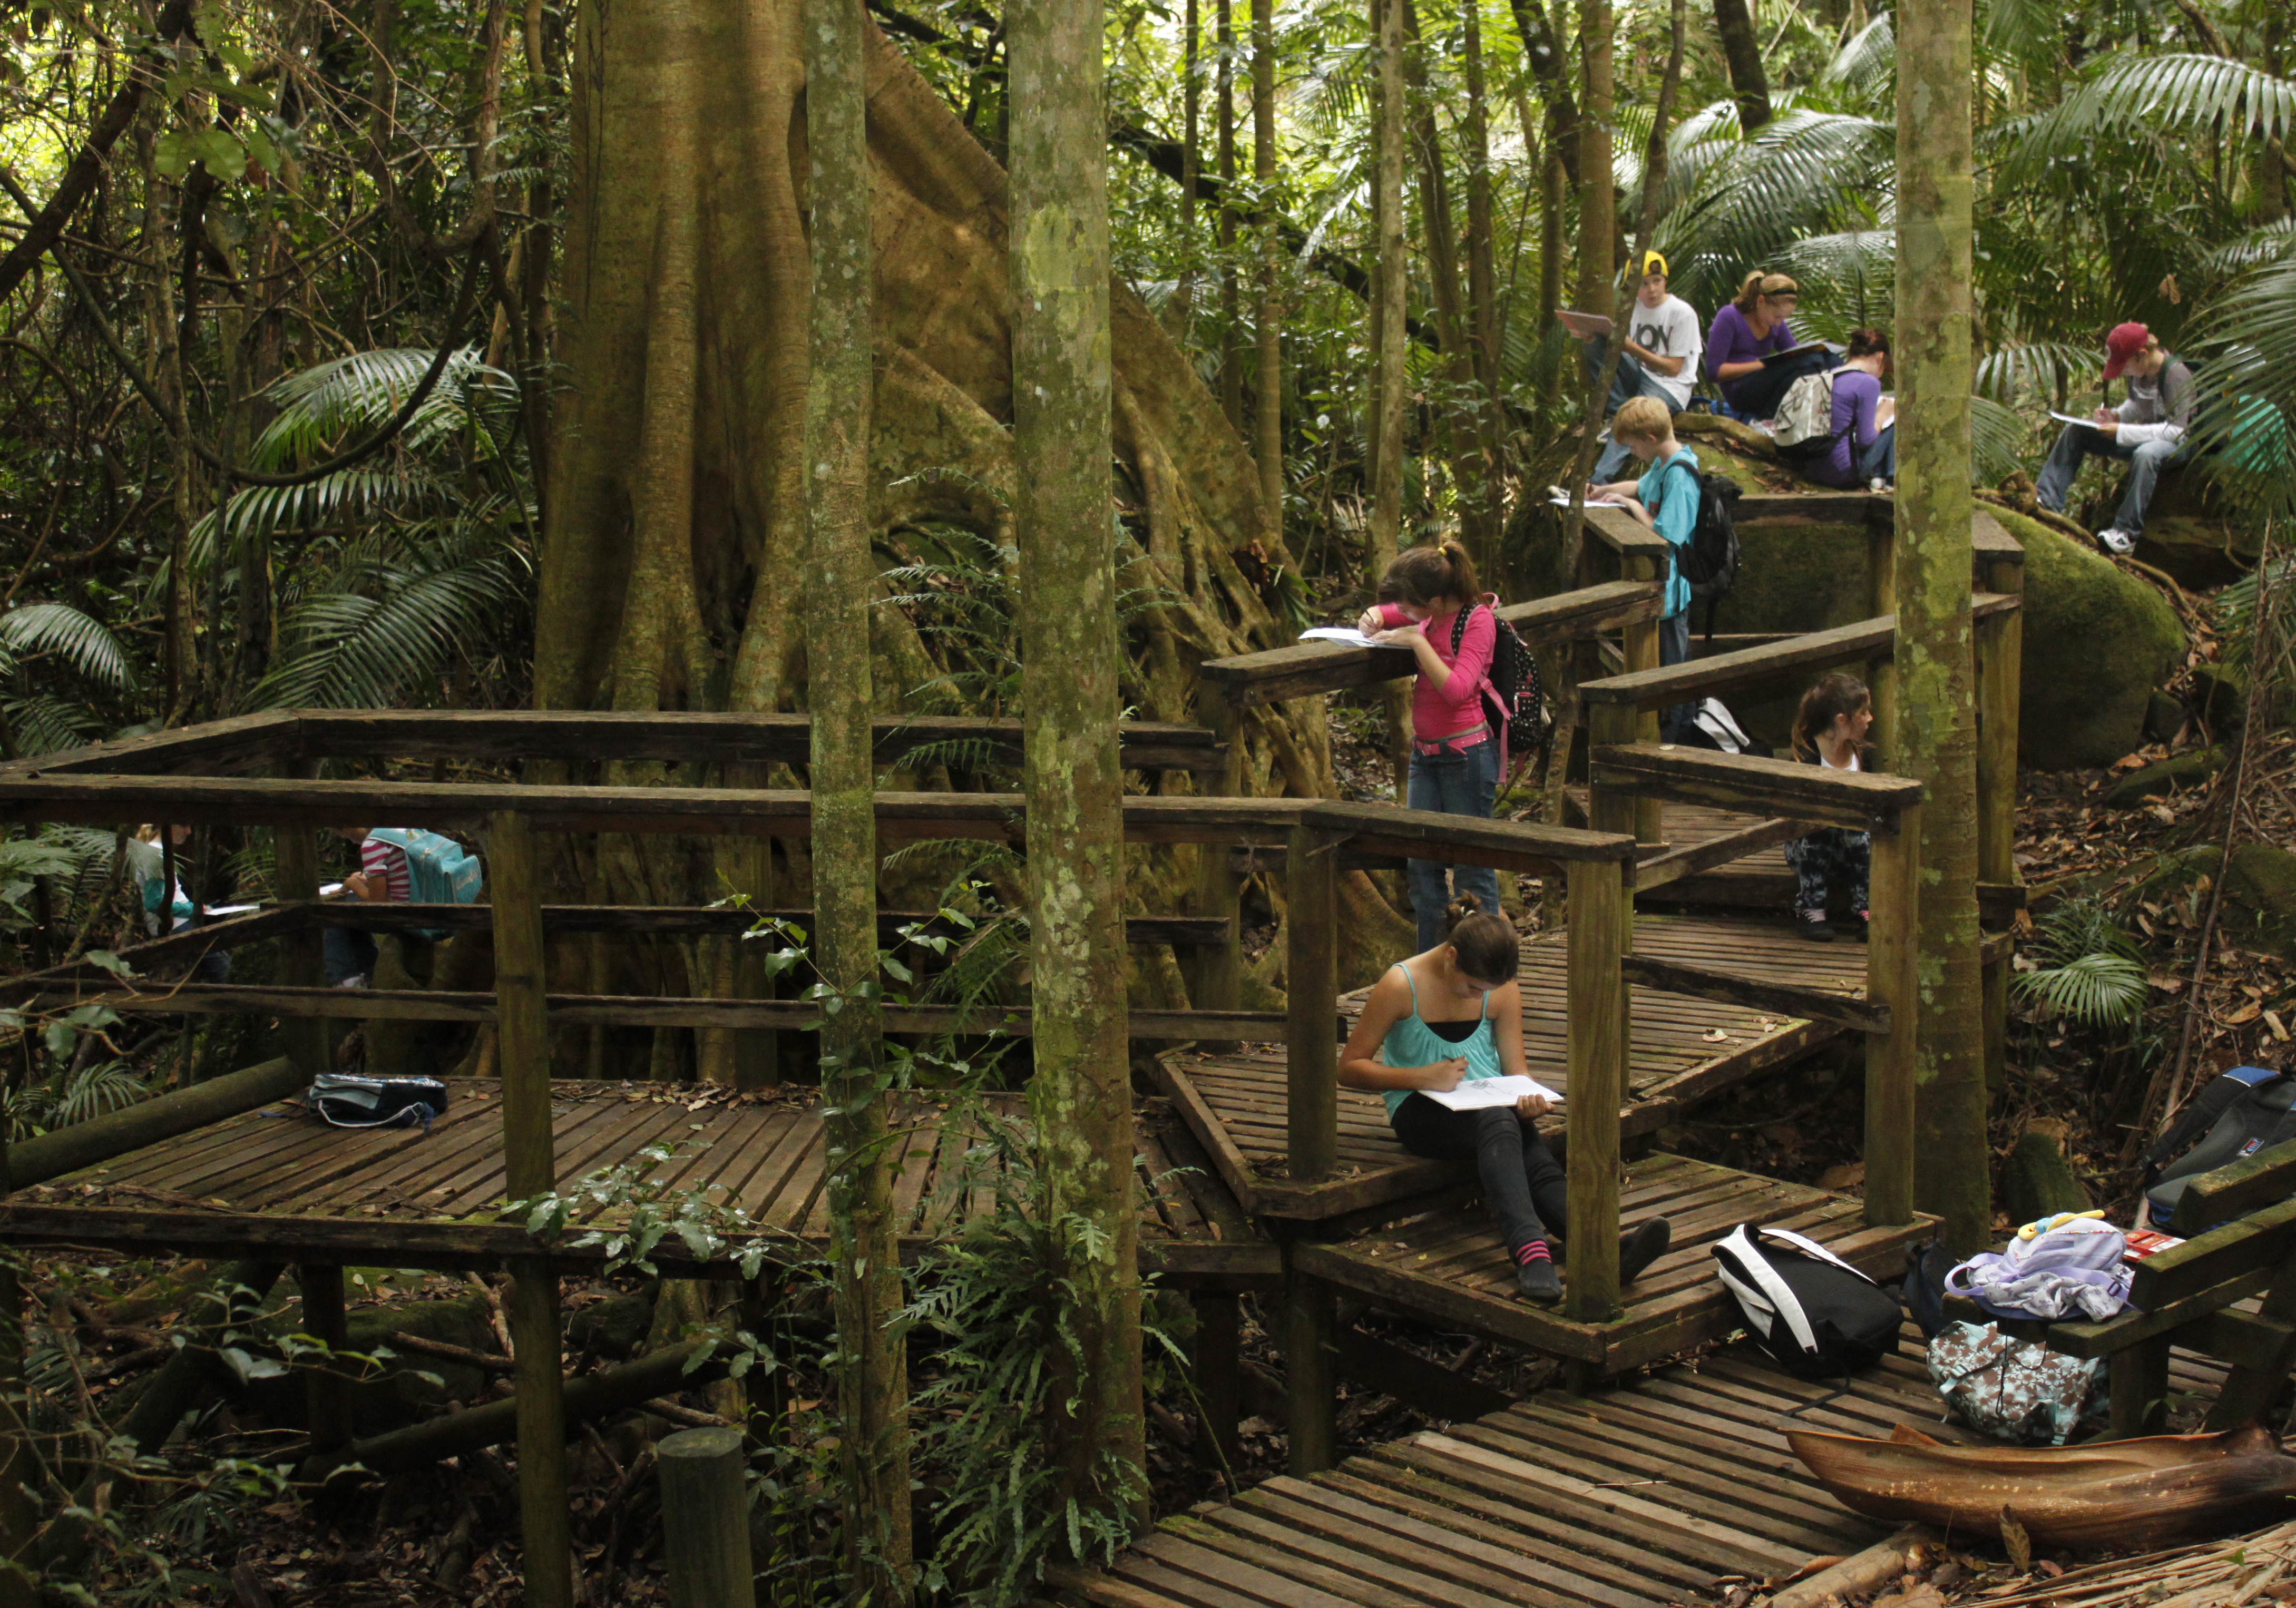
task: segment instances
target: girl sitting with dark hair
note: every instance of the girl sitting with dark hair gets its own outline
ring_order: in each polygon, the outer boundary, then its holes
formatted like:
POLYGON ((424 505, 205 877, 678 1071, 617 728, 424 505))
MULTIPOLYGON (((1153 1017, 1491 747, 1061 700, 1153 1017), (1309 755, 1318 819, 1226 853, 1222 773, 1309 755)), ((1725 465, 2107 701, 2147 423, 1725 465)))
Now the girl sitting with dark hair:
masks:
MULTIPOLYGON (((1797 877, 1795 931, 1811 941, 1831 942, 1839 931, 1862 940, 1867 936, 1871 846, 1868 833, 1841 827, 1822 827, 1785 845, 1785 855, 1797 877), (1832 895, 1839 891, 1853 915, 1839 926, 1829 927, 1826 915, 1832 895)), ((1838 770, 1861 771, 1873 716, 1871 693, 1855 675, 1830 672, 1805 692, 1792 727, 1792 747, 1795 759, 1838 770)))
MULTIPOLYGON (((1539 1096, 1526 1096, 1513 1105, 1455 1112, 1420 1091, 1449 1091, 1464 1082, 1505 1075, 1527 1076, 1518 984, 1519 939, 1512 923, 1464 894, 1449 906, 1446 942, 1390 967, 1374 987, 1339 1061, 1341 1086, 1382 1092, 1396 1136, 1412 1154, 1432 1159, 1476 1161, 1486 1200, 1499 1220, 1524 1296, 1548 1304, 1562 1294, 1554 1259, 1554 1242, 1566 1233, 1567 1186, 1563 1169, 1534 1125, 1551 1107, 1539 1096)), ((1668 1249, 1671 1229, 1664 1218, 1652 1218, 1622 1237, 1620 1282, 1631 1282, 1668 1249)))
POLYGON ((1842 364, 1833 372, 1831 427, 1833 434, 1831 451, 1803 464, 1803 474, 1816 483, 1841 488, 1868 488, 1879 491, 1892 488, 1896 472, 1894 440, 1894 399, 1883 395, 1882 384, 1891 365, 1890 340, 1876 329, 1861 328, 1851 332, 1842 364))

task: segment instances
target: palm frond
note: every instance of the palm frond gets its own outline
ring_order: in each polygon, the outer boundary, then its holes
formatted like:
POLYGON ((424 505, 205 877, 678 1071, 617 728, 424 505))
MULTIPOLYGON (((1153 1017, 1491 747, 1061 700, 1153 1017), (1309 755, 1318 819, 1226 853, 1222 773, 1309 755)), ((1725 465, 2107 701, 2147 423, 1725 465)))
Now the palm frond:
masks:
POLYGON ((2144 969, 2141 963, 2119 955, 2092 952, 2062 964, 2021 974, 2016 980, 2017 992, 2053 1014, 2091 1027, 2123 1026, 2134 1021, 2142 1009, 2148 984, 2144 969))
MULTIPOLYGON (((252 467, 275 473, 349 445, 353 439, 384 424, 402 408, 436 358, 435 351, 415 349, 389 349, 353 354, 300 371, 276 382, 266 394, 282 410, 250 451, 252 467)), ((475 346, 451 355, 439 379, 409 422, 400 440, 415 452, 480 423, 484 413, 502 411, 517 394, 512 377, 484 364, 475 346)))
POLYGON ((2030 425, 2027 417, 2014 409, 1980 395, 1971 398, 1972 484, 1991 487, 2024 465, 2030 425))
POLYGON ((89 680, 117 691, 133 691, 139 683, 133 663, 110 628, 84 611, 56 602, 22 605, 0 615, 0 647, 11 660, 38 652, 56 655, 89 680))
POLYGON ((2144 130, 2152 134, 2268 138, 2285 135, 2296 119, 2296 82, 2218 56, 2128 52, 2103 56, 2090 67, 2079 86, 2055 105, 2004 129, 1997 183, 2012 187, 2040 181, 2053 165, 2086 162, 2097 149, 2144 130))

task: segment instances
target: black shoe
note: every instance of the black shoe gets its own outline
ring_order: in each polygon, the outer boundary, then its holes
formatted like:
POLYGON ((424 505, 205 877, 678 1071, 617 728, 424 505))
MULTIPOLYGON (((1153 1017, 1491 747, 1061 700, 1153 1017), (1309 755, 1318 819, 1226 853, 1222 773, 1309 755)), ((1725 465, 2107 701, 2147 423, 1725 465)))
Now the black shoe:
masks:
POLYGON ((1834 932, 1826 923, 1824 911, 1797 912, 1794 926, 1798 936, 1811 942, 1830 943, 1834 941, 1834 932))
POLYGON ((1869 912, 1861 910, 1849 916, 1830 924, 1834 931, 1857 942, 1865 942, 1868 940, 1870 923, 1869 912))
POLYGON ((1519 1292, 1527 1299, 1543 1305, 1551 1305, 1562 1299, 1562 1288, 1559 1275, 1551 1258, 1543 1258, 1518 1264, 1517 1272, 1519 1292))
POLYGON ((1670 1225, 1669 1219, 1660 1217, 1647 1219, 1620 1238, 1619 1282, 1623 1285, 1633 1282, 1669 1249, 1670 1243, 1670 1225))

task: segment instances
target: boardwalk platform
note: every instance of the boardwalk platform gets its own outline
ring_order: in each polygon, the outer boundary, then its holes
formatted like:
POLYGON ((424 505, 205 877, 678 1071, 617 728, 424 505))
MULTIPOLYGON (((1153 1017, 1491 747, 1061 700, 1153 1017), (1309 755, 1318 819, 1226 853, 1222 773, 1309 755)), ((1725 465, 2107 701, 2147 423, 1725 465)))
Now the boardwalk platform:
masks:
POLYGON ((1902 1266, 1901 1246, 1931 1236, 1935 1220, 1925 1216, 1910 1224, 1869 1228, 1855 1199, 1661 1153, 1628 1165, 1620 1188, 1622 1224, 1663 1214, 1673 1227, 1673 1246, 1638 1279, 1621 1288, 1622 1314, 1610 1324, 1573 1322, 1558 1309, 1532 1305, 1518 1296, 1505 1245, 1489 1212, 1479 1202, 1447 1209, 1348 1243, 1301 1244, 1293 1252, 1299 1271, 1390 1309, 1453 1325, 1616 1374, 1723 1338, 1739 1326, 1739 1318, 1716 1278, 1710 1246, 1742 1221, 1788 1228, 1813 1238, 1869 1273, 1886 1279, 1902 1266))
MULTIPOLYGON (((1819 1557, 1852 1553, 1884 1537, 1886 1527, 1847 1511, 1817 1484, 1788 1449, 1784 1432, 1795 1427, 1882 1438, 1902 1423, 1952 1441, 1969 1438, 1940 1419, 1915 1333, 1908 1327, 1903 1351, 1857 1377, 1848 1393, 1789 1378, 1746 1344, 1605 1391, 1542 1392, 1496 1414, 1384 1445, 1308 1478, 1274 1478, 1226 1504, 1207 1504, 1168 1520, 1103 1573, 1064 1575, 1061 1595, 1095 1608, 1667 1608, 1734 1576, 1775 1580, 1819 1557)), ((2179 1390, 2205 1394, 2222 1378, 2222 1365, 2179 1352, 2171 1378, 2179 1390)))
MULTIPOLYGON (((1286 1056, 1283 1046, 1244 1046, 1219 1053, 1173 1051, 1157 1062, 1160 1082, 1208 1153, 1220 1177, 1247 1211, 1279 1216, 1326 1218, 1421 1196, 1472 1178, 1471 1165, 1411 1158, 1394 1140, 1378 1096, 1343 1089, 1339 1096, 1339 1169, 1330 1181, 1302 1186, 1286 1179, 1286 1056)), ((1622 1138, 1647 1137, 1673 1119, 1685 1105, 1802 1054, 1849 1030, 1839 1025, 1639 986, 1634 990, 1628 1099, 1621 1111, 1622 1138)), ((1853 943, 1820 948, 1796 938, 1783 921, 1646 915, 1635 923, 1636 956, 1857 998, 1865 987, 1865 950, 1853 943)), ((1531 1075, 1568 1095, 1565 934, 1555 931, 1526 940, 1521 967, 1526 1060, 1531 1075)), ((1566 1120, 1559 1113, 1546 1125, 1551 1141, 1566 1137, 1566 1120)), ((1359 993, 1341 1001, 1350 1019, 1361 1010, 1359 993)))
MULTIPOLYGON (((447 1111, 428 1130, 332 1128, 290 1101, 266 1106, 15 1193, 0 1208, 0 1235, 13 1243, 61 1243, 137 1251, 248 1255, 273 1246, 297 1258, 446 1268, 494 1265, 537 1250, 521 1223, 499 1220, 506 1192, 500 1084, 494 1080, 452 1081, 447 1111)), ((828 1241, 827 1150, 816 1090, 799 1087, 741 1093, 713 1086, 560 1081, 550 1086, 557 1188, 617 1169, 665 1193, 700 1186, 709 1204, 736 1206, 789 1256, 817 1254, 828 1241)), ((1258 1240, 1181 1124, 1152 1112, 1136 1121, 1136 1161, 1143 1194, 1142 1268, 1175 1282, 1241 1288, 1274 1281, 1280 1270, 1274 1247, 1258 1240)), ((996 1157, 977 1120, 928 1098, 911 1100, 901 1112, 896 1201, 905 1255, 912 1256, 994 1209, 996 1157)), ((573 1203, 569 1235, 627 1219, 627 1208, 587 1198, 573 1203)), ((988 1109, 1007 1120, 1025 1121, 1025 1101, 1000 1095, 988 1109)), ((561 1247, 562 1262, 597 1261, 602 1253, 561 1247)))

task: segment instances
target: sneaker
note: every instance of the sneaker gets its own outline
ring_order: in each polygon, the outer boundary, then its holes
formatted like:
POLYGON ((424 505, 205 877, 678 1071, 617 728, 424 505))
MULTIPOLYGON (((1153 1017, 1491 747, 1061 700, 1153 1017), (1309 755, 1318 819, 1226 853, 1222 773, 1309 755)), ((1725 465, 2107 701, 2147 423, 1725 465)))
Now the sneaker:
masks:
POLYGON ((1841 922, 1831 923, 1835 931, 1856 941, 1867 941, 1870 925, 1870 911, 1861 909, 1841 922))
POLYGON ((2132 553, 2137 542, 2136 534, 2117 527, 2109 527, 2098 532, 2096 539, 2103 551, 2119 555, 2132 553))
POLYGON ((1533 1242, 1542 1251, 1547 1251, 1548 1254, 1532 1254, 1529 1260, 1520 1259, 1533 1248, 1527 1246, 1518 1252, 1518 1285, 1520 1292, 1527 1299, 1542 1305, 1552 1305, 1562 1296, 1562 1285, 1546 1242, 1533 1242))
POLYGON ((357 974, 345 979, 335 986, 340 989, 367 989, 370 985, 367 974, 357 974))
POLYGON ((1824 912, 1821 910, 1798 912, 1795 925, 1798 936, 1809 941, 1825 943, 1833 942, 1835 935, 1826 923, 1824 912))
POLYGON ((1891 495, 1894 491, 1894 482, 1883 477, 1876 476, 1870 480, 1868 488, 1870 493, 1880 495, 1891 495))
POLYGON ((1619 1277, 1621 1284, 1631 1284, 1669 1248, 1670 1243, 1670 1223, 1665 1217, 1649 1218, 1621 1237, 1619 1277))

